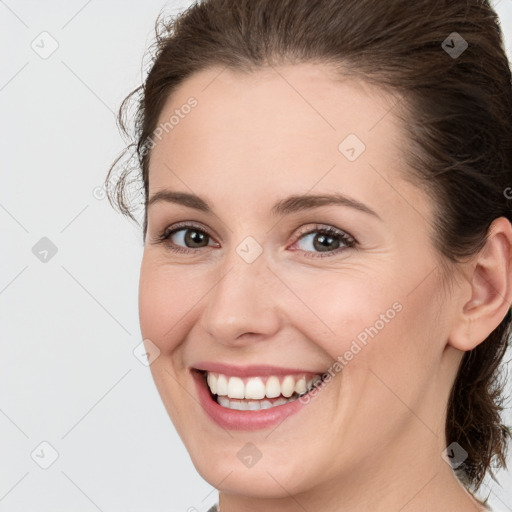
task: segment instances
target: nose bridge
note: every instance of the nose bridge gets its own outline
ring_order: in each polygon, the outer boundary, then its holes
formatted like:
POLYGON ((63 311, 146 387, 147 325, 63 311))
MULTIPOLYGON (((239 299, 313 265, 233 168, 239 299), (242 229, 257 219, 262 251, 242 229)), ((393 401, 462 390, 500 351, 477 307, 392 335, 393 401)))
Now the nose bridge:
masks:
POLYGON ((274 286, 271 286, 271 272, 267 266, 267 262, 263 253, 256 254, 256 246, 253 241, 249 240, 238 245, 224 261, 215 285, 208 295, 207 304, 203 313, 203 326, 210 336, 223 343, 229 343, 236 342, 239 337, 246 333, 258 334, 264 337, 271 336, 278 328, 279 314, 276 306, 274 286))

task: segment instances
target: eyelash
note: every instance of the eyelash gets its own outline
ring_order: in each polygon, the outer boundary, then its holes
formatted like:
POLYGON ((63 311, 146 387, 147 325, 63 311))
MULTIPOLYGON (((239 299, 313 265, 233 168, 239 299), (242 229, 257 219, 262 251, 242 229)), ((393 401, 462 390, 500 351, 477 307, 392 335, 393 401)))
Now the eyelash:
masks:
MULTIPOLYGON (((330 226, 326 227, 321 225, 314 225, 314 227, 300 232, 292 244, 294 244, 306 235, 314 233, 319 233, 336 238, 346 246, 324 253, 314 253, 310 251, 302 251, 306 257, 321 258, 333 256, 346 249, 355 247, 358 243, 351 235, 330 226)), ((166 228, 151 241, 156 244, 165 244, 169 250, 177 253, 188 254, 199 250, 203 248, 186 248, 170 243, 166 243, 169 238, 174 234, 185 229, 193 229, 212 238, 208 232, 202 228, 193 224, 187 223, 183 223, 166 228)))

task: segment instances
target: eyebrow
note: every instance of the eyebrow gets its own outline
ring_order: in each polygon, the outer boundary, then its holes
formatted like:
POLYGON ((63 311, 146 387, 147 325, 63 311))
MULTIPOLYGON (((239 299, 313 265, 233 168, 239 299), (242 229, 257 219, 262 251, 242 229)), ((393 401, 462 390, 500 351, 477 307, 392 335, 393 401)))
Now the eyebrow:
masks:
MULTIPOLYGON (((281 215, 299 212, 324 206, 331 205, 346 206, 368 214, 382 220, 380 216, 373 210, 365 204, 348 196, 338 193, 333 193, 329 194, 315 194, 293 195, 279 201, 271 209, 273 215, 281 215)), ((214 209, 201 197, 190 193, 167 190, 159 190, 147 201, 146 208, 158 202, 167 202, 181 205, 207 213, 212 213, 214 209)))

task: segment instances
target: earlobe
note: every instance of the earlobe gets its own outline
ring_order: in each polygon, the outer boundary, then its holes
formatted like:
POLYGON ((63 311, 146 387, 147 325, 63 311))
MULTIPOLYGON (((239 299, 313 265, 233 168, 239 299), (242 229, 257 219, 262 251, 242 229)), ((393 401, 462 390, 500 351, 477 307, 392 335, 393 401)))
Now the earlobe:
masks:
POLYGON ((503 320, 509 314, 512 298, 512 225, 504 216, 494 220, 489 228, 486 244, 470 264, 472 270, 469 275, 468 279, 471 295, 469 300, 464 299, 461 303, 453 329, 448 343, 461 351, 471 350, 486 339, 489 335, 503 320))

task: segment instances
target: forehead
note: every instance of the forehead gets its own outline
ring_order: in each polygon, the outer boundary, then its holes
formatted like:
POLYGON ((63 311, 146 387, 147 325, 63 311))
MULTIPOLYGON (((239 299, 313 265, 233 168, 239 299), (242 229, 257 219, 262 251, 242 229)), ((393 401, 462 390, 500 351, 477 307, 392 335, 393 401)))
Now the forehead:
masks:
POLYGON ((161 112, 158 124, 161 129, 151 156, 149 180, 150 193, 161 188, 193 189, 202 192, 225 190, 226 195, 235 193, 242 203, 263 187, 279 196, 292 192, 303 193, 315 186, 317 191, 335 188, 350 192, 362 201, 369 200, 380 190, 384 195, 380 201, 398 200, 397 191, 411 187, 398 177, 403 165, 404 128, 391 111, 399 99, 377 87, 356 80, 336 78, 331 69, 319 65, 301 64, 265 68, 250 74, 217 67, 198 72, 184 81, 168 100, 161 112), (390 188, 390 182, 397 189, 394 193, 390 188))

